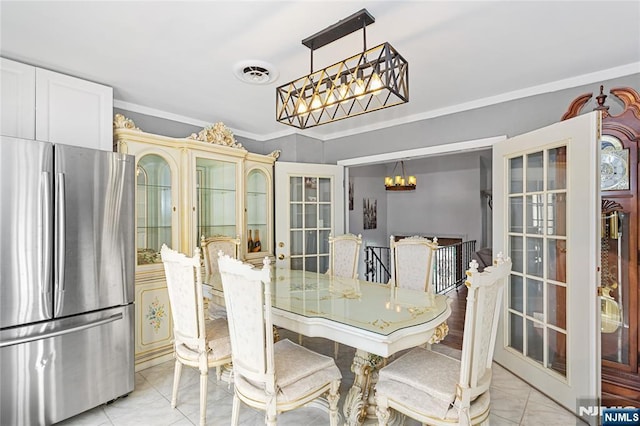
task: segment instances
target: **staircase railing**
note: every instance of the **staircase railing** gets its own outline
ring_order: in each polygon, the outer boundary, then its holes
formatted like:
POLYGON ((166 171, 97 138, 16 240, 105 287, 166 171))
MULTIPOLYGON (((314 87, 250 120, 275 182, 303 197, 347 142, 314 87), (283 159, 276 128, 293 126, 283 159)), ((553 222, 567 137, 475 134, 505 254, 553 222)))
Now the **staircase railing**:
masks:
MULTIPOLYGON (((433 285, 435 293, 444 293, 453 289, 457 289, 465 280, 465 272, 475 250, 476 240, 471 240, 438 247, 434 263, 433 285)), ((390 248, 377 246, 365 246, 365 262, 366 266, 365 277, 367 281, 386 283, 389 281, 391 274, 390 248)))
POLYGON ((366 269, 365 274, 367 282, 368 281, 383 283, 387 283, 390 278, 390 251, 389 247, 371 246, 365 246, 365 261, 366 269))

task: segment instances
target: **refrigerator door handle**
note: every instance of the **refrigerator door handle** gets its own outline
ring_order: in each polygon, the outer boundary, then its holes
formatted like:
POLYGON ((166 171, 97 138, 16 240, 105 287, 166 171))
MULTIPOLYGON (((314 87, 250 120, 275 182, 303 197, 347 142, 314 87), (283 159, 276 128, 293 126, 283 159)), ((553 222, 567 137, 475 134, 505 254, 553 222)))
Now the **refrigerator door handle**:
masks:
POLYGON ((17 337, 13 339, 3 339, 0 343, 0 348, 21 344, 68 334, 100 326, 123 319, 122 311, 119 313, 115 314, 108 317, 95 320, 79 325, 56 330, 47 331, 40 333, 31 334, 27 336, 17 337))
POLYGON ((44 307, 47 317, 51 316, 51 273, 52 269, 51 260, 51 245, 52 239, 50 218, 49 214, 52 204, 50 176, 49 172, 43 171, 41 174, 41 185, 40 189, 42 194, 40 198, 42 201, 39 220, 42 234, 40 242, 42 244, 40 252, 42 257, 39 263, 40 267, 39 275, 41 286, 41 291, 45 300, 44 307))
POLYGON ((65 177, 64 173, 57 173, 56 184, 56 219, 55 240, 57 241, 56 258, 56 268, 57 270, 55 286, 56 290, 56 299, 55 315, 57 316, 62 310, 63 295, 65 288, 65 240, 66 236, 65 223, 66 208, 65 185, 65 177))

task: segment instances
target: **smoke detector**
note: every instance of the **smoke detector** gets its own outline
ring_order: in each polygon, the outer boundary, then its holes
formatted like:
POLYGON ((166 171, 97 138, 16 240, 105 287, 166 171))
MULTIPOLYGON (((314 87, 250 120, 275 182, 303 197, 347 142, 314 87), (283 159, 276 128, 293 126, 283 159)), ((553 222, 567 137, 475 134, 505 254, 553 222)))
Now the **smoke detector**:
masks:
POLYGON ((274 65, 271 64, 264 61, 256 60, 249 60, 236 63, 233 68, 235 77, 242 81, 249 84, 256 84, 261 85, 270 83, 276 80, 279 74, 274 65))

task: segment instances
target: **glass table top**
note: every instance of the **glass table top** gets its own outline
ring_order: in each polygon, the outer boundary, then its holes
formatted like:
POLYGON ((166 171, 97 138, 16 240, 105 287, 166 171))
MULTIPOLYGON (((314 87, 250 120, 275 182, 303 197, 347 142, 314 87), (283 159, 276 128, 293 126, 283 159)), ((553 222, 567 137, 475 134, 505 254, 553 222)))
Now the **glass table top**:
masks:
MULTIPOLYGON (((448 296, 392 287, 384 284, 374 283, 351 278, 335 277, 325 274, 278 268, 272 267, 271 278, 272 307, 284 311, 310 318, 322 318, 382 335, 388 335, 401 329, 427 323, 445 313, 448 307, 448 296)), ((222 294, 222 286, 219 275, 204 277, 204 282, 211 287, 213 293, 222 294)))

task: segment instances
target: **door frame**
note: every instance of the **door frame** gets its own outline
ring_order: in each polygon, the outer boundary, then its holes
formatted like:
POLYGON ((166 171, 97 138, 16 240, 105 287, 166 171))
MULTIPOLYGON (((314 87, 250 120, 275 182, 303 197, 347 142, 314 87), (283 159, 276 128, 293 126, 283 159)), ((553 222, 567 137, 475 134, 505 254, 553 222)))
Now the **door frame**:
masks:
MULTIPOLYGON (((414 160, 429 157, 482 150, 490 148, 496 143, 507 139, 507 135, 501 135, 492 137, 435 145, 421 148, 391 152, 366 156, 350 158, 337 161, 337 165, 343 165, 345 173, 344 181, 349 183, 349 166, 363 166, 387 163, 403 160, 414 160)), ((347 208, 345 208, 344 215, 344 220, 345 232, 349 232, 349 216, 347 208)), ((345 188, 345 206, 348 206, 348 188, 345 188)))

